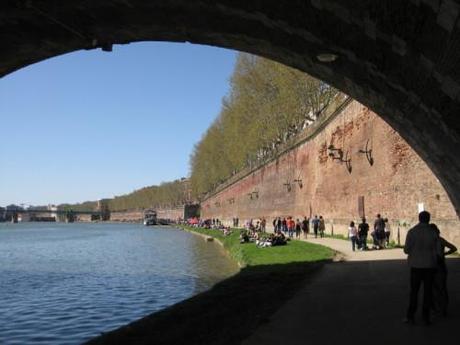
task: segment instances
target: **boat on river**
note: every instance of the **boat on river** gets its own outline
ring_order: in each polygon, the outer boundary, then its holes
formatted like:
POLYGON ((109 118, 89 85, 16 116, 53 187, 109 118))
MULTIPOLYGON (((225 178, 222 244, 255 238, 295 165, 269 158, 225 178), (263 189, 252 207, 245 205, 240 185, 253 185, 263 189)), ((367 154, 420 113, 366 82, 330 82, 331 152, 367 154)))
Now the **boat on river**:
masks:
POLYGON ((144 211, 144 218, 143 223, 146 227, 147 226, 157 225, 157 214, 155 210, 148 209, 144 211))

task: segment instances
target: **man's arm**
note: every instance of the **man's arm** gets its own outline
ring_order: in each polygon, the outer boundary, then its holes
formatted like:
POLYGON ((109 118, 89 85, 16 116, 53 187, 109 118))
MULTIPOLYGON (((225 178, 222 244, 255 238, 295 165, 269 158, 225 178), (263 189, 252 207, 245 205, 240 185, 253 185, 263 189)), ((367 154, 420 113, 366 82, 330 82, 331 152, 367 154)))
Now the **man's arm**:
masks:
POLYGON ((409 231, 406 237, 406 239, 404 247, 404 253, 409 255, 411 251, 413 246, 412 231, 409 231))
POLYGON ((442 246, 443 250, 445 249, 443 248, 448 248, 448 251, 443 253, 444 256, 451 254, 457 251, 457 247, 443 238, 440 238, 440 239, 442 246))

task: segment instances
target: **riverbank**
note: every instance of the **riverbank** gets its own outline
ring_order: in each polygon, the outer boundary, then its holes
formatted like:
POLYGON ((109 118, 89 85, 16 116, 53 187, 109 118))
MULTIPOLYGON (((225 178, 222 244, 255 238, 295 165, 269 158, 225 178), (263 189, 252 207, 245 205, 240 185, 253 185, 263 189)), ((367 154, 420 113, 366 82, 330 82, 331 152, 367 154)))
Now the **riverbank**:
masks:
POLYGON ((258 327, 269 322, 271 316, 292 297, 301 288, 313 278, 323 264, 332 260, 334 254, 333 250, 319 245, 298 241, 290 241, 287 245, 267 248, 257 248, 254 243, 239 244, 239 231, 234 231, 230 236, 223 236, 221 231, 196 228, 185 228, 187 230, 219 240, 232 258, 240 263, 242 269, 238 274, 215 285, 212 289, 156 313, 152 314, 130 324, 91 340, 88 344, 213 344, 237 344, 251 335, 258 327))

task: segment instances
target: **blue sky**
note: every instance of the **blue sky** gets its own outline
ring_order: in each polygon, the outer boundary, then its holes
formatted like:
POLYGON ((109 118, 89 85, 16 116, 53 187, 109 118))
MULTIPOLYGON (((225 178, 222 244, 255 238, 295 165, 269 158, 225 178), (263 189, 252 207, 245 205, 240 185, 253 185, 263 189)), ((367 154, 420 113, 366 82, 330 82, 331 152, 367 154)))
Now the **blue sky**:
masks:
POLYGON ((186 176, 189 172, 189 157, 193 147, 219 112, 222 99, 229 90, 229 79, 233 70, 237 52, 199 45, 149 42, 118 46, 110 54, 99 50, 74 52, 29 66, 0 79, 0 206, 12 203, 38 204, 79 202, 128 193, 139 188, 186 176))

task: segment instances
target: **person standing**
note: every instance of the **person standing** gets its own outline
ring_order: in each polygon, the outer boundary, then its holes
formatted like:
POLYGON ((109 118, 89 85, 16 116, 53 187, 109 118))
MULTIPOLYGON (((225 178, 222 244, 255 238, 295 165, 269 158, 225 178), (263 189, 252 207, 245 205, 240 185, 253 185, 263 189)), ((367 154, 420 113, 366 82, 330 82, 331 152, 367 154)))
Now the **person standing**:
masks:
POLYGON ((351 221, 350 224, 348 231, 349 231, 349 237, 351 241, 352 245, 352 250, 355 251, 355 248, 358 236, 358 231, 353 221, 351 221))
POLYGON ((319 218, 319 230, 318 228, 320 235, 321 239, 322 238, 324 237, 325 229, 325 222, 323 217, 321 215, 319 218))
POLYGON ((293 238, 294 233, 295 229, 295 222, 292 217, 289 217, 287 223, 288 228, 288 232, 289 238, 293 238))
POLYGON ((431 323, 430 316, 430 310, 432 305, 433 282, 439 257, 442 255, 440 242, 437 233, 429 226, 430 218, 430 213, 426 211, 419 212, 419 223, 408 231, 404 247, 404 253, 408 254, 408 262, 410 269, 410 295, 409 304, 404 322, 413 324, 417 305, 418 292, 422 283, 424 287, 423 303, 422 312, 424 321, 427 326, 431 323))
POLYGON ((383 219, 380 214, 377 214, 376 219, 374 222, 374 232, 378 250, 379 249, 383 249, 385 246, 385 224, 383 219))
POLYGON ((304 233, 304 237, 307 238, 309 231, 309 218, 308 220, 306 216, 305 216, 303 221, 302 222, 302 229, 304 233))
POLYGON ((367 240, 369 228, 369 224, 367 223, 365 218, 363 216, 362 221, 358 226, 358 231, 359 239, 361 247, 362 250, 366 250, 368 249, 367 244, 367 240))
POLYGON ((319 225, 319 220, 317 215, 316 214, 312 222, 313 224, 313 226, 315 238, 317 238, 319 225))
POLYGON ((433 286, 433 306, 434 310, 440 313, 444 316, 447 316, 448 297, 447 282, 447 268, 445 260, 445 256, 453 253, 457 251, 457 248, 452 244, 440 236, 440 231, 435 224, 429 224, 433 230, 438 235, 440 243, 440 250, 442 255, 439 257, 436 272, 434 277, 433 286), (448 249, 446 252, 446 248, 448 249))
POLYGON ((283 218, 282 223, 282 229, 283 233, 285 233, 286 234, 288 230, 288 227, 286 218, 283 218))
POLYGON ((296 219, 295 229, 296 235, 296 239, 300 239, 301 229, 302 225, 299 219, 296 219))
POLYGON ((388 218, 385 218, 384 221, 384 228, 386 244, 387 248, 389 246, 390 242, 391 229, 390 224, 388 218))
POLYGON ((260 226, 261 232, 265 233, 266 231, 266 220, 263 216, 260 224, 260 226))

